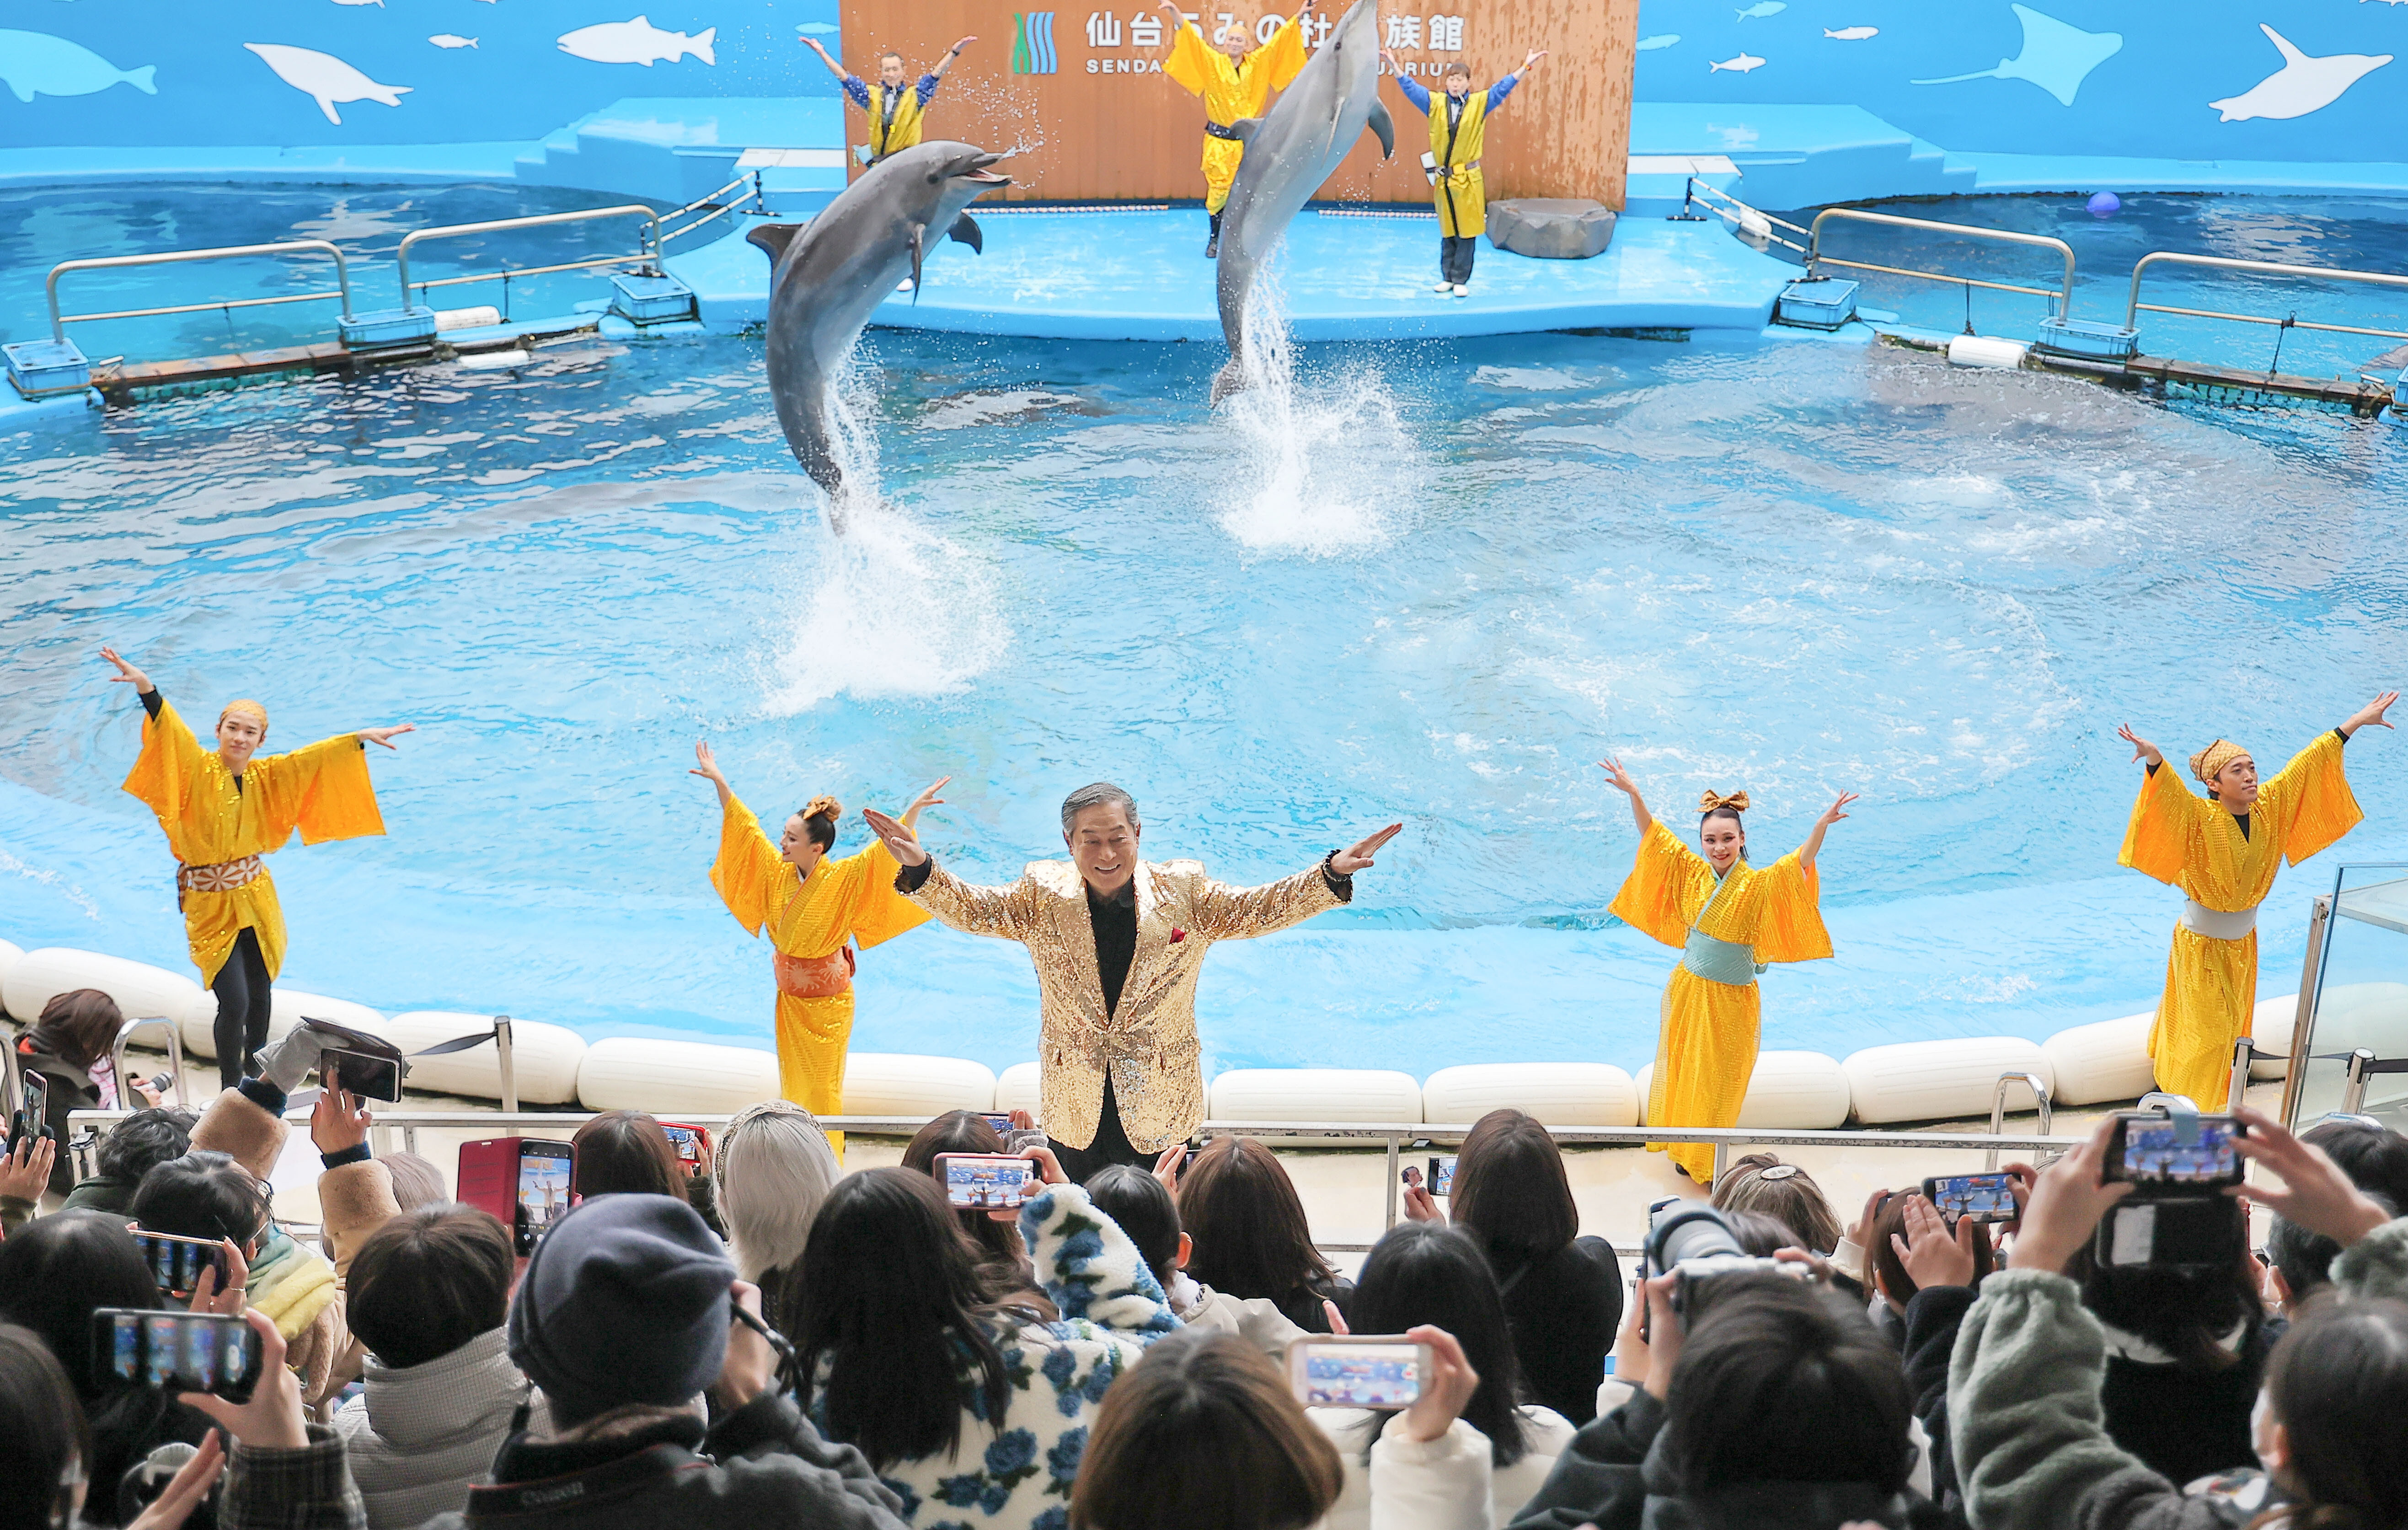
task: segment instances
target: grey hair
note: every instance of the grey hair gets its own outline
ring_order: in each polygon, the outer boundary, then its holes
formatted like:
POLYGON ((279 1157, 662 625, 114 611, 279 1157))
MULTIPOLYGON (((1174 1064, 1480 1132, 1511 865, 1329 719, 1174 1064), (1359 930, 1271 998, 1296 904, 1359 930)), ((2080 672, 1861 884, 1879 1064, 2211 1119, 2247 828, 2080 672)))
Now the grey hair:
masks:
POLYGON ((811 1113, 785 1100, 771 1100, 750 1107, 734 1118, 724 1132, 713 1163, 718 1209, 728 1231, 739 1278, 757 1282, 765 1272, 798 1266, 812 1224, 825 1198, 842 1172, 822 1127, 811 1113))
POLYGON ((1116 804, 1122 807, 1132 829, 1140 828, 1139 813, 1133 799, 1122 788, 1108 782, 1097 782, 1073 791, 1063 801, 1061 812, 1062 828, 1066 836, 1071 832, 1077 816, 1083 810, 1097 806, 1116 804))

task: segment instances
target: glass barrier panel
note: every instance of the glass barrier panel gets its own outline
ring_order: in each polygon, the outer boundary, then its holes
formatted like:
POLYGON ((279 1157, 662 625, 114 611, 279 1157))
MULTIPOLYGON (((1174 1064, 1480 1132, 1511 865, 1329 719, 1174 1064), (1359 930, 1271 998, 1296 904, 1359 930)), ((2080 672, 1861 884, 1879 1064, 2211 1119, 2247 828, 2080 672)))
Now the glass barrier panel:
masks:
MULTIPOLYGON (((2384 865, 2341 867, 2325 939, 2295 1119, 2301 1126, 2344 1107, 2348 1055, 2360 1047, 2371 1051, 2378 1061, 2408 1060, 2408 866, 2384 865)), ((2369 1075, 2362 1110, 2400 1129, 2408 1131, 2408 1073, 2379 1073, 2369 1075)))

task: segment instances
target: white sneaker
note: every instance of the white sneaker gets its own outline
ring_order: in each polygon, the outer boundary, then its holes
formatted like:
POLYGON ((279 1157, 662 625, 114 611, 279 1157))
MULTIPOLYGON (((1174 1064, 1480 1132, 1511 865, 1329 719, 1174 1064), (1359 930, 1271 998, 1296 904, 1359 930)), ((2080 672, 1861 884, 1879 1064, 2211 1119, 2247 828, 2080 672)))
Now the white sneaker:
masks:
POLYGON ((1458 296, 1468 296, 1469 289, 1467 283, 1456 283, 1452 286, 1453 295, 1458 296))
POLYGON ((1451 282, 1442 281, 1433 285, 1431 290, 1436 295, 1447 295, 1455 290, 1451 282))

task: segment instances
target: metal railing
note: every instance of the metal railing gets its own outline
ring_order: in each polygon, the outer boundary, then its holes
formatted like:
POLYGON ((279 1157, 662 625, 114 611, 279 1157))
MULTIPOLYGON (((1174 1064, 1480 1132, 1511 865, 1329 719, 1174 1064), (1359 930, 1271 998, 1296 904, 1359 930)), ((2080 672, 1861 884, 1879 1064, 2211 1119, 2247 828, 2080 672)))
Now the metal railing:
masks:
POLYGON ((2075 253, 2065 241, 2048 237, 1834 207, 1817 214, 1811 230, 1806 267, 1809 277, 1814 276, 1818 266, 1827 265, 1929 281, 2056 298, 2059 320, 2071 319, 2076 268, 2075 253), (2062 259, 2064 271, 2061 288, 2057 292, 2007 282, 1842 259, 1820 253, 1824 224, 1834 220, 1921 230, 1973 239, 2010 243, 2056 251, 2062 259))
POLYGON ((119 1098, 122 1102, 132 1098, 131 1083, 126 1065, 126 1052, 133 1038, 137 1032, 153 1026, 165 1026, 167 1037, 166 1051, 169 1061, 169 1075, 178 1104, 184 1100, 184 1066, 179 1023, 165 1018, 154 1017, 125 1019, 120 1027, 112 1044, 110 1061, 119 1098))
MULTIPOLYGON (((2039 1133, 2044 1136, 2050 1134, 2053 1125, 2053 1099, 2047 1084, 2040 1075, 2027 1072, 2010 1072, 2000 1075, 1995 1087, 1989 1132, 1995 1136, 2002 1134, 2007 1095, 2011 1087, 2018 1083, 2025 1085, 2034 1096, 2039 1119, 2039 1133)), ((1985 1172, 1998 1170, 2000 1148, 1992 1148, 1985 1156, 1985 1172)))
POLYGON ((65 324, 123 318, 155 316, 334 299, 340 300, 342 317, 349 319, 352 312, 346 254, 337 244, 321 238, 184 251, 70 260, 52 267, 45 283, 54 341, 65 341, 65 324), (61 313, 58 294, 59 278, 71 271, 128 267, 250 256, 283 255, 295 253, 328 254, 336 261, 338 286, 336 291, 301 294, 67 315, 61 313))
POLYGON ((681 208, 659 215, 653 244, 656 252, 664 249, 668 242, 740 210, 748 201, 766 209, 766 199, 757 169, 740 173, 735 180, 681 208), (698 213, 692 222, 673 228, 666 226, 677 219, 698 213), (726 195, 749 184, 751 190, 731 199, 723 201, 726 195))
POLYGON ((1727 220, 1742 233, 1782 245, 1800 253, 1807 253, 1809 246, 1773 232, 1774 228, 1784 229, 1802 238, 1812 238, 1810 230, 1765 212, 1693 176, 1689 177, 1684 190, 1684 213, 1674 217, 1680 221, 1703 221, 1693 209, 1698 204, 1700 194, 1711 199, 1703 203, 1707 210, 1727 220))
POLYGON ((401 240, 397 253, 403 308, 410 308, 413 286, 422 294, 433 288, 637 263, 654 267, 660 257, 660 216, 648 205, 629 204, 615 207, 439 226, 413 231, 401 240), (412 282, 409 277, 409 256, 412 247, 425 240, 627 216, 641 217, 648 226, 643 250, 637 254, 591 258, 539 267, 513 268, 412 282))
POLYGON ((2144 273, 2154 265, 2177 265, 2259 274, 2343 281, 2408 289, 2408 276, 2157 251, 2143 256, 2133 268, 2125 321, 2126 328, 2134 327, 2137 314, 2141 311, 2331 333, 2408 339, 2408 331, 2298 320, 2294 314, 2283 318, 2144 303, 2139 300, 2144 273))

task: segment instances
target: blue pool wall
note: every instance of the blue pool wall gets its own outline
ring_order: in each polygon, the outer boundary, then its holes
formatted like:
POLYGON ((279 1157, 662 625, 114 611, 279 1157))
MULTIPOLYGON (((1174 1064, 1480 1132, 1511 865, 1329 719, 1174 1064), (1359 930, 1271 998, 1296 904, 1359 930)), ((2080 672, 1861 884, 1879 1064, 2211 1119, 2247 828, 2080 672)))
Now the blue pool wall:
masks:
MULTIPOLYGON (((126 179, 379 181, 500 180, 684 200, 724 182, 747 147, 820 151, 772 176, 802 212, 842 186, 843 108, 835 83, 799 40, 804 31, 839 47, 836 0, 740 0, 689 6, 586 0, 261 1, 232 10, 177 0, 56 0, 13 10, 0 36, 0 185, 126 179), (558 39, 581 27, 631 24, 639 13, 656 35, 713 33, 713 57, 609 64, 570 55, 558 39), (339 126, 244 43, 311 50, 405 95, 335 103, 339 126), (434 36, 475 37, 476 48, 435 46, 434 36)), ((2408 191, 2408 3, 2271 7, 2231 0, 2059 0, 1934 4, 1890 0, 1644 0, 1639 28, 1632 153, 1727 156, 1747 200, 1769 208, 1978 191, 2408 191), (2309 63, 2289 65, 2260 25, 2272 25, 2309 63)), ((1683 179, 1638 174, 1631 183, 1634 211, 1654 211, 1683 179)), ((1059 29, 1068 69, 1084 44, 1076 27, 1059 29)), ((994 33, 1008 39, 1011 15, 999 5, 994 33)))

